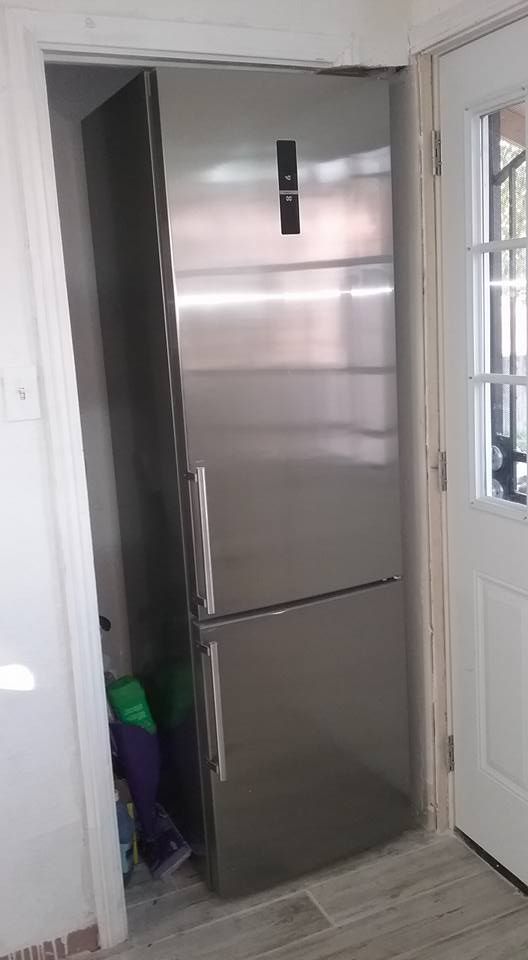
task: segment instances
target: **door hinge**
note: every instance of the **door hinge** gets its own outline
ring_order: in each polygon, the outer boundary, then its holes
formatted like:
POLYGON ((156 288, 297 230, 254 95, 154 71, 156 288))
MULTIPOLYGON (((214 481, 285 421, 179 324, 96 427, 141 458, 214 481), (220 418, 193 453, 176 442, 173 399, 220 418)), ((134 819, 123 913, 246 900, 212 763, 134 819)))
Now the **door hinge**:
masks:
POLYGON ((433 176, 440 176, 442 172, 442 149, 441 134, 439 130, 432 130, 432 160, 433 176))
POLYGON ((447 491, 448 482, 447 469, 447 455, 445 451, 439 451, 438 460, 439 480, 440 486, 440 490, 443 492, 447 491))
POLYGON ((447 763, 449 772, 453 772, 455 768, 454 740, 454 735, 448 735, 447 746, 447 763))

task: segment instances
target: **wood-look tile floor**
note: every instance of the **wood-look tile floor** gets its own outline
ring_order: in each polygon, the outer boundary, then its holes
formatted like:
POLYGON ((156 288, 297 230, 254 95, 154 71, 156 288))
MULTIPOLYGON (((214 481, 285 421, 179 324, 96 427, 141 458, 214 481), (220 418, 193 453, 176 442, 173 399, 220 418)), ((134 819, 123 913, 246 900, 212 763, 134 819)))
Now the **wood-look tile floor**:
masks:
POLYGON ((223 901, 208 892, 190 863, 186 864, 169 883, 149 881, 139 868, 128 893, 129 941, 116 953, 109 955, 117 960, 293 960, 394 960, 400 958, 431 960, 528 960, 528 899, 459 840, 451 835, 439 836, 413 831, 391 844, 274 890, 237 900, 223 901))

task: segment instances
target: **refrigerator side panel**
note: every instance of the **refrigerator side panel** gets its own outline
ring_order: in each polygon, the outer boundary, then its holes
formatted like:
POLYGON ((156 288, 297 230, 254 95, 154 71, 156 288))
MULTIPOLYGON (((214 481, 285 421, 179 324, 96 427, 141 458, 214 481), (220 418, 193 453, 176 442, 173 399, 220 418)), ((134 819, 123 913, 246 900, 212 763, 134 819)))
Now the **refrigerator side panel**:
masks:
POLYGON ((141 73, 82 122, 95 261, 125 580, 132 669, 145 686, 157 724, 162 763, 160 798, 189 839, 200 843, 203 834, 190 649, 190 635, 178 460, 175 441, 173 393, 167 352, 166 315, 159 247, 160 227, 153 174, 150 76, 141 73))
POLYGON ((214 599, 209 612, 223 616, 338 591, 401 573, 388 103, 387 84, 280 72, 164 68, 157 70, 185 412, 188 467, 206 476, 207 511, 197 512, 197 539, 211 576, 198 586, 214 599), (281 233, 282 174, 276 144, 295 141, 301 232, 281 233))
POLYGON ((83 137, 101 326, 120 522, 133 670, 142 677, 174 642, 174 635, 188 641, 186 590, 178 481, 159 254, 148 116, 148 96, 144 74, 138 76, 83 121, 83 137))
POLYGON ((407 706, 401 582, 395 582, 258 616, 202 626, 195 635, 201 644, 208 723, 203 743, 202 774, 210 783, 207 818, 212 886, 224 897, 271 885, 335 861, 397 834, 409 823, 407 706), (223 780, 210 767, 218 762, 219 746, 224 752, 223 780), (214 683, 214 658, 210 655, 215 647, 217 676, 214 683))

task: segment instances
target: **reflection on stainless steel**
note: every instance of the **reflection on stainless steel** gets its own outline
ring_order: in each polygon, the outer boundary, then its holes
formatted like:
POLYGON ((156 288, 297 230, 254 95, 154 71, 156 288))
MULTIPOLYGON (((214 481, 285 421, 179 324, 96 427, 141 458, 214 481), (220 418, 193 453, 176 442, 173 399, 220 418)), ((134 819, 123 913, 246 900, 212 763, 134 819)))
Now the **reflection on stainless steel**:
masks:
MULTIPOLYGON (((192 269, 253 266, 257 271, 264 266, 313 261, 316 269, 320 260, 392 256, 390 153, 387 136, 388 116, 385 85, 351 83, 348 79, 256 72, 221 70, 158 70, 167 182, 169 194, 175 268, 180 276, 192 269), (301 221, 300 236, 280 236, 277 187, 276 140, 293 139, 297 144, 301 221)), ((178 295, 198 293, 181 280, 178 295)))
MULTIPOLYGON (((332 183, 353 176, 371 176, 376 173, 390 175, 390 147, 380 147, 380 149, 310 164, 305 162, 299 163, 299 171, 305 186, 312 180, 322 183, 332 183)), ((201 179, 204 183, 221 184, 237 184, 268 179, 276 183, 276 171, 267 163, 254 159, 251 163, 246 160, 234 160, 207 168, 201 173, 201 179)))
POLYGON ((322 183, 330 183, 353 176, 371 176, 375 174, 385 174, 390 175, 390 147, 383 147, 377 150, 371 150, 365 153, 359 152, 351 156, 323 162, 314 165, 313 171, 306 171, 322 183))
MULTIPOLYGON (((205 624, 197 634, 205 645, 217 643, 219 681, 222 691, 222 728, 226 754, 225 783, 211 776, 216 836, 211 863, 214 886, 224 895, 259 885, 264 887, 345 856, 395 833, 407 819, 407 718, 405 700, 405 659, 402 620, 402 582, 393 582, 371 589, 282 609, 279 616, 270 611, 229 622, 205 624)), ((206 736, 210 753, 215 751, 214 691, 207 657, 199 655, 196 659, 203 674, 204 695, 211 720, 206 736)))
POLYGON ((348 296, 355 298, 368 297, 393 294, 394 290, 393 286, 379 286, 377 287, 357 287, 349 290, 327 289, 309 291, 287 291, 282 293, 254 292, 199 294, 190 294, 176 297, 176 305, 181 309, 195 306, 215 306, 282 301, 287 302, 299 302, 336 299, 348 296))
POLYGON ((209 523, 216 613, 222 615, 347 588, 400 573, 400 562, 390 165, 386 87, 333 78, 252 72, 221 70, 158 70, 160 106, 169 208, 189 469, 202 462, 207 466, 209 523), (298 159, 301 235, 281 236, 277 184, 276 140, 295 139, 298 159))

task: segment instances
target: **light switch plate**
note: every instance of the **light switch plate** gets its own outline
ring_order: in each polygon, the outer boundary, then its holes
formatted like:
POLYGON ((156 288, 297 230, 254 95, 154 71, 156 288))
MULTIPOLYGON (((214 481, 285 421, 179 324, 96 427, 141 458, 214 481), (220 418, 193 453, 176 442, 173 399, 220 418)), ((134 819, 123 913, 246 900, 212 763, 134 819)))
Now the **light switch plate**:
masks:
POLYGON ((8 421, 19 421, 37 419, 41 417, 37 370, 34 365, 28 365, 8 368, 4 368, 3 375, 5 410, 5 416, 8 421))

